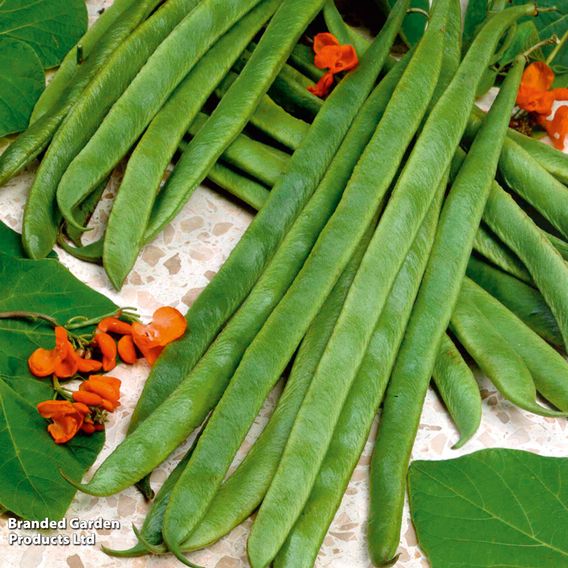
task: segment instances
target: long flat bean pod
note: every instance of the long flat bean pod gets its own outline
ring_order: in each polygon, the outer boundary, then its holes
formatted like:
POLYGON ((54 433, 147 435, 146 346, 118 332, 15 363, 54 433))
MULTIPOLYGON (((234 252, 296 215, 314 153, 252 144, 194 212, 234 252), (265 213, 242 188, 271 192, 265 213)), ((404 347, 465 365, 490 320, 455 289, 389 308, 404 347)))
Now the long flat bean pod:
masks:
POLYGON ((540 292, 515 278, 491 266, 472 256, 468 263, 467 276, 481 286, 512 312, 531 329, 550 343, 558 347, 562 346, 563 342, 558 325, 549 307, 540 292))
MULTIPOLYGON (((381 49, 388 50, 390 40, 388 36, 378 42, 373 58, 364 58, 357 69, 348 75, 337 87, 327 100, 297 151, 292 156, 286 174, 272 189, 267 203, 257 215, 216 276, 198 298, 187 315, 189 331, 184 338, 167 347, 150 374, 133 415, 131 425, 131 430, 169 395, 192 369, 222 327, 246 297, 271 258, 283 237, 311 196, 326 172, 357 112, 372 88, 380 67, 381 49), (344 100, 351 100, 351 105, 345 105, 344 100)), ((314 0, 315 5, 287 4, 280 9, 289 8, 296 18, 299 10, 303 18, 298 25, 300 29, 321 6, 314 0)), ((288 34, 288 19, 284 18, 274 30, 275 41, 288 34)), ((223 113, 232 113, 232 104, 223 113)), ((202 151, 206 151, 206 145, 198 144, 202 151)), ((395 34, 393 24, 388 34, 395 34)), ((259 61, 258 66, 264 70, 264 63, 259 61)), ((247 83, 241 84, 243 89, 248 90, 247 83)), ((272 74, 276 71, 271 67, 268 71, 272 74)), ((270 44, 266 49, 271 56, 270 44)), ((228 92, 220 104, 227 100, 228 92)), ((262 39, 255 53, 263 44, 262 39)), ((270 24, 275 22, 277 14, 270 24)))
MULTIPOLYGON (((74 224, 73 208, 85 198, 99 182, 107 176, 128 151, 166 101, 171 93, 215 42, 253 8, 259 4, 260 0, 202 0, 180 23, 155 51, 122 95, 112 107, 102 123, 86 145, 70 164, 60 181, 57 191, 57 200, 60 211, 68 223, 74 224)), ((263 15, 260 19, 259 27, 266 21, 263 15)))
MULTIPOLYGON (((108 29, 93 48, 88 59, 80 65, 76 65, 77 70, 70 84, 58 84, 57 79, 60 75, 61 70, 57 72, 53 82, 49 85, 44 93, 53 93, 53 100, 49 103, 49 107, 40 117, 33 121, 26 131, 19 136, 6 150, 0 158, 0 186, 35 159, 47 146, 58 128, 69 112, 76 103, 91 80, 110 57, 117 48, 161 0, 144 0, 131 6, 122 13, 118 22, 108 29), (56 85, 52 88, 54 81, 56 85)), ((67 57, 76 58, 74 49, 67 57)))
MULTIPOLYGON (((298 147, 306 134, 309 127, 309 124, 293 116, 287 112, 266 94, 261 100, 253 115, 250 117, 250 123, 264 133, 288 148, 294 150, 298 147)), ((220 84, 216 90, 217 97, 222 98, 237 77, 237 73, 229 73, 220 84)))
POLYGON ((285 0, 269 24, 257 47, 234 83, 229 89, 212 114, 212 120, 203 128, 184 154, 166 185, 160 193, 146 233, 146 240, 151 240, 178 211, 205 176, 210 165, 217 159, 224 149, 242 130, 258 104, 276 77, 304 29, 319 10, 324 0, 311 0, 304 2, 297 0, 285 0), (288 16, 295 11, 293 17, 288 16))
POLYGON ((532 282, 531 276, 524 265, 514 253, 485 225, 481 224, 476 235, 474 242, 474 250, 502 270, 529 284, 532 282))
MULTIPOLYGON (((227 147, 222 155, 223 161, 232 166, 239 168, 262 183, 271 186, 275 185, 276 181, 286 170, 290 156, 281 150, 253 139, 242 133, 227 147)), ((209 117, 203 113, 199 113, 196 118, 190 126, 188 131, 191 136, 195 136, 205 124, 209 117)))
POLYGON ((257 211, 259 211, 269 197, 269 190, 262 185, 221 164, 215 164, 209 172, 207 177, 214 183, 257 211))
MULTIPOLYGON (((301 268, 313 245, 339 200, 356 161, 373 132, 380 114, 390 97, 391 91, 379 86, 363 107, 326 174, 324 179, 291 229, 266 270, 242 307, 234 316, 198 364, 166 401, 155 410, 116 450, 85 490, 96 492, 116 492, 136 481, 164 459, 189 433, 219 399, 239 362, 240 356, 255 338, 256 333, 274 306, 286 292, 296 273, 301 268), (156 428, 156 424, 174 419, 168 438, 164 439, 161 426, 156 428), (184 406, 184 421, 177 420, 172 408, 184 406), (137 455, 140 463, 133 467, 132 455, 137 455)), ((359 75, 359 80, 369 81, 369 89, 373 82, 373 78, 359 75)), ((393 41, 397 27, 389 31, 388 42, 393 41)), ((404 11, 403 6, 398 16, 399 22, 404 11)), ((257 220, 268 205, 257 214, 257 220)), ((378 63, 374 58, 372 66, 378 63)), ((380 62, 375 70, 377 75, 380 62)), ((274 188, 268 202, 272 199, 274 188)))
MULTIPOLYGON (((288 434, 304 395, 336 320, 363 253, 368 242, 369 235, 361 244, 357 253, 350 262, 306 334, 298 351, 288 380, 274 412, 265 428, 235 472, 223 483, 198 527, 182 545, 184 552, 202 548, 216 541, 249 516, 257 507, 264 495, 269 484, 287 439, 288 434)), ((158 544, 162 543, 161 522, 146 522, 141 532, 147 542, 158 544)), ((163 511, 151 509, 149 516, 163 515, 163 511)), ((137 552, 144 549, 144 545, 140 543, 131 550, 137 552)), ((174 485, 169 484, 168 489, 170 493, 174 485)), ((167 552, 166 547, 161 547, 160 551, 167 552)), ((176 476, 176 482, 181 471, 176 476)))
POLYGON ((568 238, 568 189, 535 160, 528 152, 511 140, 507 140, 500 161, 499 170, 508 187, 529 203, 566 238, 568 238))
MULTIPOLYGON (((488 117, 474 142, 445 203, 426 272, 388 388, 371 466, 371 509, 369 521, 369 548, 372 561, 378 565, 391 563, 398 547, 404 499, 406 473, 424 399, 432 373, 439 345, 449 321, 483 213, 483 209, 493 181, 501 149, 523 70, 522 62, 517 62, 508 75, 488 117)), ((462 111, 460 128, 453 129, 450 150, 452 154, 457 147, 473 104, 477 85, 503 31, 520 16, 530 14, 533 10, 526 6, 504 11, 487 21, 474 40, 452 82, 432 112, 401 177, 413 172, 410 166, 421 139, 428 141, 427 130, 431 120, 438 139, 448 134, 441 127, 441 122, 455 117, 456 105, 466 104, 462 111), (463 89, 468 80, 472 80, 471 93, 465 93, 463 89)), ((384 223, 389 207, 379 228, 388 228, 391 242, 396 229, 384 223)), ((395 220, 395 227, 413 223, 404 215, 395 220)), ((416 200, 415 193, 405 196, 409 201, 416 200)), ((399 181, 391 199, 391 205, 396 196, 399 181)), ((435 154, 439 159, 442 154, 439 147, 435 154)), ((452 155, 445 155, 448 167, 452 155)), ((383 249, 386 243, 379 241, 383 249)), ((412 179, 407 186, 412 187, 412 179)))
POLYGON ((562 239, 559 238, 554 235, 543 230, 543 232, 552 245, 555 247, 564 259, 564 260, 568 260, 568 243, 562 239))
POLYGON ((482 401, 479 386, 472 372, 449 335, 443 335, 433 371, 433 380, 448 411, 460 434, 460 439, 452 448, 456 449, 462 447, 477 431, 481 422, 482 408, 482 401))
MULTIPOLYGON (((520 146, 534 159, 544 168, 561 182, 568 185, 568 157, 562 152, 533 138, 528 137, 514 130, 510 129, 508 133, 508 138, 514 143, 509 150, 515 152, 514 146, 520 146)), ((479 128, 484 114, 480 109, 475 108, 471 116, 465 136, 471 139, 475 134, 479 128)))
POLYGON ((137 257, 155 198, 165 171, 185 133, 192 123, 197 130, 207 120, 204 116, 195 121, 199 111, 239 54, 279 6, 280 0, 262 1, 219 39, 193 68, 153 119, 131 155, 121 184, 116 196, 109 219, 105 237, 104 266, 110 280, 117 289, 121 286, 137 257), (181 108, 184 116, 179 117, 181 108))
POLYGON ((546 416, 562 416, 561 412, 551 410, 536 403, 537 392, 532 376, 525 362, 508 341, 491 323, 484 313, 468 298, 462 296, 451 317, 450 328, 486 375, 505 398, 521 408, 533 413, 546 416))
POLYGON ((28 196, 23 221, 23 244, 27 254, 33 258, 42 258, 50 252, 56 239, 60 218, 56 203, 56 189, 63 174, 71 161, 79 152, 87 142, 117 98, 122 94, 149 57, 181 20, 197 4, 199 0, 170 0, 149 18, 118 47, 103 67, 91 81, 55 135, 41 163, 28 196))
POLYGON ((568 345, 568 295, 565 284, 568 280, 568 266, 560 254, 543 234, 530 218, 515 202, 495 181, 486 206, 484 218, 494 231, 517 255, 524 263, 555 317, 562 336, 565 349, 568 345))
POLYGON ((526 364, 532 376, 538 392, 561 411, 568 412, 568 364, 561 354, 549 345, 497 300, 470 279, 466 278, 462 287, 461 296, 471 300, 484 315, 495 329, 509 342, 526 364))
POLYGON ((391 290, 388 300, 376 326, 355 380, 343 407, 328 449, 303 510, 274 561, 275 568, 294 567, 311 567, 343 495, 367 439, 369 431, 383 396, 413 302, 416 296, 433 240, 446 180, 443 181, 438 195, 417 236, 391 290))
MULTIPOLYGON (((397 170, 397 166, 419 124, 429 102, 442 55, 439 53, 437 69, 432 62, 426 67, 421 58, 412 58, 392 97, 374 135, 359 161, 336 211, 322 232, 315 246, 292 285, 268 319, 245 354, 223 397, 214 411, 207 430, 186 470, 174 490, 175 506, 173 496, 164 519, 164 541, 173 552, 185 531, 191 532, 215 491, 214 481, 219 484, 268 392, 282 371, 345 265, 381 203, 397 170), (397 140, 393 140, 392 127, 395 120, 399 130, 402 110, 406 111, 404 134, 397 140), (409 85, 414 79, 423 89, 414 90, 413 105, 409 101, 409 85), (212 447, 219 448, 220 442, 224 451, 211 453, 212 447)), ((435 55, 444 33, 441 16, 434 24, 421 54, 435 55)), ((278 552, 271 547, 272 556, 278 552)), ((251 562, 255 564, 249 547, 251 562)), ((366 55, 373 53, 371 47, 366 55)))

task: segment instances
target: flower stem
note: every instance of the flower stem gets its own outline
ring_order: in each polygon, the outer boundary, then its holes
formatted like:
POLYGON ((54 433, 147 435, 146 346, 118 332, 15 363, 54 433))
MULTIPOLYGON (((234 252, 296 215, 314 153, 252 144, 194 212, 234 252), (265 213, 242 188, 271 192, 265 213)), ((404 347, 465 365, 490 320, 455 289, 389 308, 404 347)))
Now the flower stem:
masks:
POLYGON ((568 40, 568 30, 559 41, 556 37, 556 45, 547 58, 546 63, 550 65, 568 40))
POLYGON ((55 327, 59 325, 57 320, 47 315, 35 312, 21 311, 8 311, 6 312, 0 312, 0 319, 28 319, 33 321, 38 320, 45 321, 55 327))

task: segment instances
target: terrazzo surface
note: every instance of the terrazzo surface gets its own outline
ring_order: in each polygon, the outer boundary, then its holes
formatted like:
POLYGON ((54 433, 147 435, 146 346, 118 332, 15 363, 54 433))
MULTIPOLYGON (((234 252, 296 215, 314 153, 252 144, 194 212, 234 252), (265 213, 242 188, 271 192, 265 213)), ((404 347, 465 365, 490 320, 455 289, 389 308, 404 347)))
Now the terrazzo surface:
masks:
MULTIPOLYGON (((200 187, 179 215, 154 242, 146 247, 120 293, 113 291, 102 269, 76 260, 59 250, 60 259, 76 276, 120 305, 137 306, 142 316, 148 318, 157 307, 168 304, 185 311, 215 274, 252 219, 252 212, 206 187, 200 187)), ((130 525, 141 526, 148 507, 137 491, 131 488, 115 496, 100 499, 78 493, 67 515, 67 519, 118 521, 120 528, 104 529, 58 530, 55 534, 94 536, 95 544, 58 546, 21 546, 8 544, 9 530, 7 517, 0 517, 0 564, 7 568, 96 567, 163 568, 175 565, 172 557, 144 557, 132 559, 115 559, 104 554, 99 546, 122 549, 136 543, 130 525)), ((484 448, 499 447, 522 449, 545 455, 566 455, 567 421, 535 416, 515 408, 503 399, 485 379, 479 376, 483 398, 483 422, 477 434, 462 450, 452 450, 457 434, 444 409, 432 390, 428 394, 412 459, 443 459, 452 458, 484 448)), ((371 566, 366 550, 365 524, 367 515, 368 469, 372 445, 369 441, 350 482, 342 503, 323 545, 315 566, 321 568, 366 568, 371 566)), ((95 468, 124 437, 130 416, 149 370, 143 361, 130 368, 120 367, 113 374, 123 380, 121 406, 112 416, 107 429, 107 442, 95 468)), ((209 568, 243 568, 247 566, 245 544, 249 520, 207 550, 190 555, 191 561, 209 568)), ((12 181, 0 193, 0 219, 15 229, 20 230, 22 206, 34 172, 30 170, 12 181)), ((420 550, 405 509, 399 568, 425 568, 429 565, 420 550)), ((257 420, 234 465, 243 457, 269 417, 278 394, 279 385, 271 395, 257 420)), ((152 476, 153 488, 158 488, 183 452, 180 447, 152 476)), ((95 18, 98 10, 109 5, 110 1, 88 0, 91 19, 95 18)), ((104 221, 106 208, 102 207, 96 216, 104 221)), ((108 199, 120 176, 114 179, 108 199)), ((16 531, 21 534, 36 534, 32 532, 16 531)))

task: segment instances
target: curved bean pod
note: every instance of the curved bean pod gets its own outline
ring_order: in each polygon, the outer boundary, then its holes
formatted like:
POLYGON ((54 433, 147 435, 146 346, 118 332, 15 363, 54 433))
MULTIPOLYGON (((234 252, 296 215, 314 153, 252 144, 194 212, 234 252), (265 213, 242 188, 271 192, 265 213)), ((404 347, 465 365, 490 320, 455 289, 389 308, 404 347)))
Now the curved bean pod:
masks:
POLYGON ((457 449, 463 447, 476 432, 480 425, 482 413, 482 401, 479 386, 471 370, 450 337, 444 333, 440 346, 433 371, 433 380, 448 411, 460 434, 460 438, 453 448, 457 449))
MULTIPOLYGON (((294 150, 298 147, 305 136, 309 127, 309 124, 293 116, 287 112, 266 94, 261 100, 253 115, 251 116, 250 123, 261 131, 290 149, 294 150)), ((235 73, 229 73, 216 89, 216 95, 221 99, 236 79, 238 75, 235 73)))
POLYGON ((369 431, 383 396, 386 386, 422 276, 433 240, 441 203, 446 183, 445 179, 401 269, 391 290, 388 300, 376 326, 365 355, 341 413, 328 449, 303 510, 274 561, 275 568, 294 567, 311 567, 343 495, 367 439, 369 431))
MULTIPOLYGON (((384 279, 384 266, 377 258, 377 238, 391 202, 389 202, 357 274, 333 334, 329 342, 293 428, 281 462, 257 516, 248 541, 248 553, 251 564, 254 568, 268 565, 277 553, 302 510, 330 442, 343 405, 364 355, 394 279, 384 279)), ((396 174, 393 168, 406 150, 409 139, 392 141, 393 119, 400 120, 400 98, 415 112, 413 128, 396 127, 397 133, 413 134, 418 128, 434 94, 440 71, 446 31, 449 2, 441 1, 434 6, 431 26, 416 49, 372 140, 367 147, 351 179, 342 201, 300 274, 273 316, 282 308, 284 314, 286 299, 303 307, 298 312, 306 311, 304 300, 315 303, 314 292, 305 288, 318 281, 318 288, 325 283, 324 276, 313 269, 324 259, 333 264, 341 261, 337 251, 330 252, 331 243, 337 250, 337 242, 348 242, 346 237, 339 241, 340 232, 334 227, 349 226, 351 234, 369 213, 358 212, 353 205, 359 201, 369 212, 381 205, 388 186, 396 174), (375 194, 370 202, 362 201, 369 189, 375 194), (303 299, 296 299, 295 294, 300 292, 303 299), (410 105, 410 93, 416 96, 410 105)), ((398 270, 403 263, 412 241, 405 250, 398 270)), ((269 319, 263 332, 275 323, 269 319)), ((403 248, 399 239, 395 239, 398 247, 403 248)))
MULTIPOLYGON (((74 207, 84 199, 101 180, 105 178, 125 155, 166 101, 171 93, 217 40, 261 1, 259 0, 202 0, 179 24, 154 52, 122 95, 115 103, 99 127, 85 146, 73 160, 62 177, 57 190, 57 202, 62 215, 69 224, 77 224, 72 215, 74 207)), ((140 218, 132 220, 136 226, 140 225, 140 218)), ((180 141, 174 137, 171 143, 177 145, 180 141)), ((264 22, 264 18, 260 18, 259 27, 264 22)))
POLYGON ((564 348, 568 350, 568 294, 565 286, 568 281, 568 266, 560 254, 552 245, 530 218, 515 202, 510 195, 501 188, 495 182, 489 197, 484 215, 484 219, 492 229, 521 260, 525 265, 554 315, 563 339, 564 348))
POLYGON ((537 389, 549 402, 562 411, 568 412, 568 364, 563 357, 505 307, 482 288, 466 277, 460 295, 473 303, 481 311, 493 327, 508 341, 525 363, 531 374, 537 389))
POLYGON ((298 411, 310 384, 315 370, 331 334, 374 229, 373 223, 340 278, 308 330, 301 344, 284 391, 268 424, 243 461, 232 475, 223 483, 203 518, 196 529, 182 545, 184 550, 193 550, 204 547, 216 541, 244 520, 258 507, 266 493, 279 462, 298 411))
MULTIPOLYGON (((345 77, 330 96, 308 132, 301 145, 291 158, 286 175, 272 188, 268 201, 253 221, 221 269, 193 305, 187 317, 189 333, 182 339, 167 347, 152 370, 132 417, 131 430, 168 396, 188 374, 226 322, 246 297, 271 258, 286 233, 321 181, 360 107, 371 90, 379 72, 381 49, 387 50, 389 46, 386 40, 384 48, 379 41, 374 58, 364 58, 357 69, 345 77), (351 105, 345 105, 344 100, 351 100, 351 105)), ((306 13, 306 3, 290 5, 293 14, 304 13, 299 29, 317 12, 319 4, 307 7, 312 11, 306 13)), ((289 32, 289 20, 283 19, 275 29, 275 38, 286 37, 289 32)), ((201 152, 206 151, 207 145, 200 142, 194 156, 200 164, 201 152)), ((264 59, 256 63, 251 59, 253 73, 258 64, 264 70, 264 59)), ((272 57, 272 51, 269 44, 267 57, 272 57)), ((240 83, 247 91, 250 86, 246 83, 240 83)), ((233 116, 230 105, 225 112, 233 116)), ((219 104, 228 100, 228 92, 219 104)), ((271 21, 272 26, 279 12, 271 21)), ((262 39, 255 53, 263 44, 262 39)))
MULTIPOLYGON (((114 286, 119 289, 137 258, 148 220, 165 171, 186 131, 192 126, 194 132, 206 122, 207 117, 198 114, 218 83, 229 70, 239 54, 276 10, 281 0, 262 1, 231 28, 225 35, 221 37, 191 70, 153 119, 141 138, 129 159, 123 179, 118 191, 111 211, 105 236, 104 264, 106 272, 114 286), (180 119, 180 109, 185 109, 180 119)), ((72 201, 62 206, 65 196, 61 187, 57 196, 63 213, 69 217, 68 207, 72 207, 80 195, 74 195, 72 201)), ((266 167, 272 164, 272 160, 267 160, 266 167)), ((275 149, 267 158, 277 154, 275 149)), ((241 147, 234 150, 242 151, 241 147)))
MULTIPOLYGON (((339 200, 356 161, 374 130, 382 109, 390 97, 391 91, 379 85, 362 109, 317 190, 289 232, 262 276, 242 307, 233 317, 203 358, 167 400, 167 404, 160 405, 123 443, 109 458, 88 485, 81 487, 90 492, 115 492, 126 487, 146 474, 188 435, 220 398, 243 353, 254 339, 257 331, 289 287, 296 273, 300 269, 339 200), (161 426, 155 425, 173 420, 168 440, 163 438, 161 426), (184 421, 177 421, 175 408, 183 408, 184 421), (132 455, 139 456, 135 467, 132 461, 132 455)), ((354 83, 361 89, 366 85, 370 89, 374 81, 373 76, 360 75, 352 77, 347 86, 354 83)), ((367 73, 378 72, 381 63, 372 58, 367 73)), ((276 189, 272 189, 268 203, 254 219, 259 218, 271 202, 276 189)), ((388 37, 391 42, 396 34, 395 25, 388 37)), ((325 107, 318 119, 326 116, 325 107)), ((329 109, 337 117, 336 109, 329 109)), ((390 46, 385 43, 384 52, 390 46)))
POLYGON ((474 250, 505 272, 528 284, 532 284, 532 277, 524 265, 514 253, 485 225, 481 224, 475 237, 474 244, 474 250))
MULTIPOLYGON (((30 120, 30 124, 34 122, 53 107, 65 93, 69 86, 73 81, 79 68, 77 61, 76 49, 72 49, 65 57, 59 66, 55 75, 51 80, 39 98, 33 110, 30 120)), ((81 38, 78 43, 83 51, 83 59, 88 59, 99 41, 103 40, 108 30, 116 25, 132 7, 140 3, 135 0, 115 0, 97 19, 81 38)), ((146 15, 148 15, 155 6, 151 6, 146 15)))
MULTIPOLYGON (((53 80, 43 93, 51 93, 50 100, 44 103, 50 107, 33 121, 25 132, 19 135, 0 157, 0 186, 35 159, 47 146, 66 116, 82 96, 85 89, 91 80, 108 60, 114 52, 157 4, 161 0, 144 0, 133 5, 120 14, 120 18, 100 39, 94 46, 90 55, 77 69, 70 84, 58 84, 61 69, 57 72, 53 80)), ((75 49, 66 57, 75 58, 75 49)))
MULTIPOLYGON (((526 136, 510 128, 508 132, 508 137, 512 143, 507 150, 511 152, 516 152, 519 146, 551 174, 564 184, 568 185, 568 159, 564 153, 547 144, 544 144, 538 140, 526 136)), ((474 107, 466 132, 466 137, 471 140, 481 125, 482 119, 485 113, 480 109, 474 107)))
POLYGON ((103 67, 93 78, 56 133, 41 163, 28 196, 23 219, 23 243, 27 254, 32 258, 42 258, 51 251, 55 242, 61 216, 56 207, 56 190, 62 176, 69 164, 87 142, 117 98, 123 93, 148 58, 187 13, 197 4, 199 0, 170 0, 149 18, 116 49, 103 67))
POLYGON ((221 164, 215 164, 209 172, 207 177, 214 183, 257 211, 260 210, 269 197, 269 190, 262 185, 221 164))
POLYGON ((511 346, 505 337, 500 334, 475 304, 463 298, 456 306, 451 318, 450 328, 462 344, 474 359, 482 371, 492 382, 505 398, 521 408, 533 413, 545 416, 563 416, 563 413, 549 409, 536 403, 537 391, 531 373, 523 360, 511 346))
MULTIPOLYGON (((431 376, 440 342, 448 324, 459 290, 495 173, 510 114, 514 104, 524 65, 518 61, 509 74, 452 187, 443 209, 428 265, 387 392, 371 466, 371 511, 369 521, 369 550, 374 564, 384 565, 392 562, 399 544, 407 469, 423 403, 431 376)), ((534 12, 529 5, 501 12, 486 22, 469 49, 451 83, 432 112, 392 196, 379 229, 385 228, 384 238, 377 241, 383 250, 386 246, 394 250, 392 234, 401 235, 401 228, 416 223, 396 206, 397 189, 401 186, 409 193, 399 193, 401 202, 406 198, 414 209, 417 195, 425 189, 418 189, 415 178, 405 179, 406 174, 417 176, 418 172, 410 168, 415 154, 424 147, 422 159, 429 157, 429 169, 433 170, 431 159, 431 145, 433 140, 440 167, 447 160, 446 169, 458 145, 473 105, 476 88, 503 32, 520 17, 534 12), (385 222, 392 204, 393 225, 385 222), (451 121, 450 131, 442 125, 451 121), (464 87, 469 82, 470 91, 466 93, 464 87), (449 154, 442 152, 441 142, 449 154)))
POLYGON ((547 341, 558 347, 562 346, 563 342, 557 322, 541 294, 535 289, 509 275, 498 270, 474 257, 471 257, 468 263, 467 276, 481 286, 501 303, 505 306, 530 328, 547 341))

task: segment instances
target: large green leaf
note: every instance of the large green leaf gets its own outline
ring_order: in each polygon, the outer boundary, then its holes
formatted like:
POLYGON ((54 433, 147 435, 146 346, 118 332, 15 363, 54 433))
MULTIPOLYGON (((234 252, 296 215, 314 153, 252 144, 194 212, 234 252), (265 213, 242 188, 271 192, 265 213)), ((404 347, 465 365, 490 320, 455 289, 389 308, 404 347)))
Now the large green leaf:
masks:
POLYGON ((42 63, 44 68, 51 68, 57 66, 66 54, 77 42, 87 29, 87 13, 84 0, 0 0, 0 36, 24 42, 34 49, 42 63))
MULTIPOLYGON (((538 0, 537 5, 540 11, 536 18, 526 18, 525 20, 532 19, 537 27, 541 40, 545 40, 555 35, 561 39, 568 30, 568 2, 565 0, 538 0), (555 8, 555 11, 545 12, 541 11, 544 8, 555 8)), ((565 43, 559 54, 555 58, 552 65, 554 70, 559 73, 568 71, 568 43, 565 43)), ((544 57, 547 57, 553 47, 547 46, 543 48, 544 57)), ((513 4, 518 5, 526 3, 524 0, 512 0, 513 4)))
MULTIPOLYGON (((0 456, 0 504, 25 519, 62 518, 76 491, 59 475, 59 467, 75 478, 80 479, 93 462, 104 443, 104 436, 101 432, 90 436, 80 434, 67 444, 57 446, 46 431, 47 422, 39 416, 35 407, 38 402, 51 398, 53 394, 49 380, 31 377, 27 367, 27 357, 37 346, 50 347, 54 344, 53 331, 49 325, 25 320, 0 319, 0 456)), ((116 307, 109 299, 93 291, 67 271, 56 259, 34 260, 21 259, 15 240, 16 234, 0 224, 0 270, 0 311, 26 310, 44 313, 55 318, 61 323, 76 315, 94 317, 113 311, 116 307)))
POLYGON ((568 459, 544 457, 523 451, 499 449, 487 449, 456 459, 444 461, 415 461, 411 466, 409 474, 409 490, 411 511, 420 546, 428 557, 433 568, 568 568, 568 459))
POLYGON ((23 130, 27 127, 33 107, 44 88, 45 80, 43 68, 34 50, 28 45, 19 41, 0 36, 0 137, 23 130))

